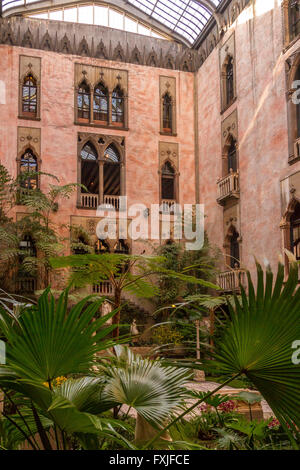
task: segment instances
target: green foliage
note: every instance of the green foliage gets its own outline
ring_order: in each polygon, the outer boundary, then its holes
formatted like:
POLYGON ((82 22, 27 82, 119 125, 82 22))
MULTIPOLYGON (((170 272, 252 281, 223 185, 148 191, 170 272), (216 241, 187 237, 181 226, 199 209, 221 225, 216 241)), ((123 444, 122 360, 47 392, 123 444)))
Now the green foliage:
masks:
POLYGON ((74 254, 80 254, 93 253, 94 249, 93 242, 90 235, 85 228, 80 225, 78 226, 74 226, 70 227, 71 235, 71 249, 74 254))
MULTIPOLYGON (((241 286, 241 298, 234 296, 234 305, 228 301, 231 319, 227 326, 214 354, 215 360, 209 364, 210 370, 228 377, 228 380, 191 406, 166 427, 165 431, 174 425, 203 402, 206 398, 211 396, 235 379, 245 375, 255 386, 268 403, 292 441, 294 447, 298 449, 300 421, 300 410, 298 405, 300 388, 300 368, 292 362, 292 346, 300 337, 300 324, 299 320, 300 302, 300 289, 298 289, 298 267, 297 263, 291 263, 288 280, 284 283, 284 266, 279 264, 277 277, 274 284, 273 273, 267 268, 265 279, 261 266, 257 264, 257 288, 255 292, 250 273, 248 273, 248 297, 245 290, 241 286)), ((149 447, 161 436, 159 432, 156 437, 149 442, 149 447)), ((189 366, 194 367, 193 363, 189 366)))
POLYGON ((274 285, 272 272, 267 269, 265 281, 261 266, 257 264, 257 272, 258 280, 256 293, 249 273, 248 276, 248 297, 243 287, 241 299, 235 298, 235 307, 229 305, 231 320, 217 348, 215 368, 224 375, 245 374, 265 398, 280 421, 285 426, 290 425, 294 431, 300 427, 300 410, 298 404, 300 388, 300 368, 293 363, 291 349, 294 342, 300 338, 300 324, 299 320, 300 300, 300 292, 298 288, 298 268, 297 264, 291 264, 288 282, 284 283, 284 267, 279 265, 277 278, 274 285))
POLYGON ((101 305, 102 301, 91 302, 92 296, 84 299, 71 309, 67 316, 68 306, 68 291, 64 292, 56 303, 49 289, 47 289, 38 300, 38 304, 24 309, 18 320, 17 326, 13 327, 0 317, 0 328, 5 334, 7 342, 7 360, 8 368, 25 380, 51 384, 55 378, 72 373, 86 372, 93 365, 95 353, 110 346, 110 340, 104 341, 105 337, 113 330, 113 326, 103 327, 106 321, 113 316, 114 312, 105 317, 92 321, 101 305))
POLYGON ((161 345, 167 345, 171 344, 175 346, 182 344, 183 337, 181 333, 172 326, 174 325, 166 324, 165 325, 157 326, 153 329, 152 338, 154 344, 161 345))
MULTIPOLYGON (((57 185, 49 184, 46 194, 39 189, 22 189, 22 181, 28 179, 29 173, 22 173, 14 180, 4 166, 0 165, 0 262, 1 268, 0 285, 8 290, 13 290, 12 277, 30 275, 34 277, 39 276, 41 284, 46 288, 49 282, 49 274, 51 267, 49 261, 50 257, 57 256, 63 248, 58 232, 58 225, 53 223, 52 216, 57 210, 60 200, 69 198, 78 184, 57 185), (31 237, 39 256, 34 256, 28 250, 20 249, 20 243, 24 237, 31 237), (16 205, 20 203, 26 207, 26 215, 16 221, 8 215, 16 205)), ((43 175, 59 181, 55 176, 42 173, 34 173, 36 177, 43 175)), ((29 172, 31 177, 33 172, 29 172)))
MULTIPOLYGON (((207 281, 214 282, 215 278, 216 264, 216 254, 208 242, 206 236, 204 247, 198 251, 185 251, 182 244, 173 243, 169 243, 162 246, 157 250, 159 255, 163 257, 163 261, 162 266, 168 270, 189 275, 198 279, 202 279, 207 281)), ((162 273, 159 279, 159 284, 160 288, 158 300, 158 306, 162 307, 181 300, 185 297, 191 295, 198 293, 205 293, 210 286, 206 286, 188 282, 188 279, 176 279, 162 273)))
POLYGON ((135 409, 139 415, 154 426, 158 427, 184 404, 184 399, 187 395, 184 386, 192 375, 186 370, 173 367, 162 367, 159 362, 141 358, 139 355, 135 355, 130 349, 119 346, 115 347, 116 356, 112 358, 110 362, 104 370, 106 377, 106 382, 102 397, 103 401, 107 401, 115 405, 125 404, 131 408, 135 409))

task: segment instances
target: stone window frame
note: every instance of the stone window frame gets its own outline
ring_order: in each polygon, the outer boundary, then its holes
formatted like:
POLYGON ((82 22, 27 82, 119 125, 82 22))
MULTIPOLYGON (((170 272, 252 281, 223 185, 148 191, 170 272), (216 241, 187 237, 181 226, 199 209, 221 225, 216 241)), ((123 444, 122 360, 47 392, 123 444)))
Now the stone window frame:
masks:
MULTIPOLYGON (((18 135, 17 152, 16 162, 17 166, 17 175, 19 176, 21 173, 21 160, 26 151, 30 149, 36 158, 37 162, 37 168, 38 172, 41 172, 42 161, 41 156, 41 129, 37 128, 27 128, 19 126, 17 130, 18 135)), ((41 177, 40 173, 37 177, 37 189, 39 189, 41 184, 41 177)), ((22 205, 21 200, 18 200, 20 205, 22 205)))
POLYGON ((166 76, 160 76, 159 79, 160 106, 160 135, 173 136, 177 136, 177 121, 176 88, 176 77, 166 76), (172 114, 172 128, 170 131, 166 131, 163 126, 164 104, 164 96, 168 93, 171 98, 172 114))
POLYGON ((290 4, 292 0, 283 0, 282 5, 282 11, 283 33, 283 38, 284 48, 288 48, 292 46, 299 39, 300 35, 300 33, 294 37, 291 30, 290 8, 290 4))
MULTIPOLYGON (((242 247, 243 239, 241 235, 240 216, 232 216, 227 220, 224 212, 224 241, 223 245, 224 253, 224 260, 225 270, 235 270, 233 269, 242 270, 242 247), (239 266, 235 268, 231 268, 231 247, 230 242, 232 235, 235 231, 239 236, 237 240, 239 244, 239 266)), ((234 206, 238 211, 240 210, 239 206, 235 204, 234 206)))
POLYGON ((128 131, 128 71, 117 69, 98 66, 93 66, 80 63, 75 63, 75 82, 74 105, 74 124, 87 127, 103 128, 117 130, 128 131), (94 119, 94 91, 101 82, 108 91, 108 121, 104 122, 98 121, 94 119), (78 115, 78 92, 80 85, 85 81, 89 88, 90 104, 89 115, 89 119, 79 118, 78 115), (124 118, 122 123, 112 122, 112 94, 118 85, 123 93, 124 118))
POLYGON ((159 178, 159 199, 160 207, 163 203, 162 194, 162 175, 163 177, 162 169, 166 162, 170 163, 174 170, 174 189, 175 195, 174 204, 179 204, 179 188, 180 190, 179 182, 180 178, 179 165, 179 144, 175 143, 159 142, 159 168, 158 172, 159 178))
POLYGON ((41 57, 33 57, 21 55, 19 57, 19 88, 18 111, 18 118, 27 120, 36 121, 41 121, 41 57), (36 83, 37 93, 37 109, 35 115, 30 115, 27 113, 23 112, 23 88, 24 82, 26 78, 29 74, 33 77, 36 83))
POLYGON ((228 162, 229 150, 233 139, 234 143, 235 141, 236 151, 236 159, 237 173, 239 170, 239 153, 238 142, 234 135, 230 132, 229 132, 222 150, 222 177, 224 177, 229 176, 230 172, 228 172, 228 162))
MULTIPOLYGON (((114 136, 90 133, 80 133, 79 131, 77 141, 77 184, 81 185, 81 151, 86 144, 90 142, 94 147, 97 153, 97 161, 99 168, 99 203, 103 205, 104 199, 104 164, 106 160, 104 156, 106 150, 112 143, 117 149, 120 156, 120 196, 126 196, 126 182, 125 159, 126 155, 125 142, 125 137, 114 136)), ((77 208, 87 210, 95 210, 92 208, 83 206, 81 197, 82 195, 81 188, 78 186, 77 197, 77 208)))
POLYGON ((234 104, 237 99, 237 83, 236 64, 236 60, 235 33, 233 33, 220 48, 219 53, 220 80, 221 104, 221 115, 227 110, 234 104), (233 70, 233 98, 228 102, 227 95, 227 67, 230 59, 232 60, 233 70))
POLYGON ((286 94, 287 104, 288 135, 288 142, 289 152, 288 161, 289 165, 292 165, 300 160, 300 137, 298 137, 297 109, 297 105, 293 104, 293 96, 296 91, 299 90, 299 87, 294 88, 293 84, 296 79, 297 74, 300 69, 300 48, 287 59, 286 64, 286 74, 287 90, 286 94))
POLYGON ((222 139, 221 137, 222 159, 222 178, 228 176, 229 176, 228 169, 228 152, 231 143, 231 139, 234 139, 236 146, 236 154, 237 172, 239 172, 239 146, 238 117, 238 113, 235 109, 221 124, 221 131, 222 139))
MULTIPOLYGON (((96 233, 97 223, 103 219, 103 217, 99 217, 95 216, 95 217, 88 215, 70 215, 70 227, 77 227, 82 226, 88 233, 91 238, 91 246, 94 247, 97 242, 98 238, 96 233)), ((104 241, 108 246, 109 252, 114 254, 114 248, 117 242, 118 243, 120 239, 117 234, 117 238, 108 238, 104 241)), ((132 239, 129 237, 122 239, 127 246, 129 250, 129 254, 131 254, 133 246, 132 245, 132 239)), ((119 220, 116 220, 117 228, 116 233, 119 234, 119 220)), ((132 220, 127 218, 127 228, 132 220)), ((70 237, 69 242, 71 245, 71 240, 72 236, 71 229, 70 232, 70 237)), ((70 254, 72 254, 71 247, 70 249, 70 254)))
POLYGON ((287 278, 289 274, 289 261, 287 256, 285 250, 291 251, 291 219, 293 215, 297 205, 300 204, 300 200, 295 194, 296 191, 292 189, 291 192, 291 198, 289 202, 280 224, 281 233, 282 237, 282 245, 284 253, 284 260, 285 274, 287 278))

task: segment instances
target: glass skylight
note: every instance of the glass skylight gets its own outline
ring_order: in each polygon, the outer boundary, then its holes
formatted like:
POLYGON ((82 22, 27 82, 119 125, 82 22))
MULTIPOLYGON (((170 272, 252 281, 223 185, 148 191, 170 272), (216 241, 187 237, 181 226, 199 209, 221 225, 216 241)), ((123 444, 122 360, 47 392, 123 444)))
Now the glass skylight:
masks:
POLYGON ((45 10, 40 13, 34 13, 29 15, 30 17, 44 19, 50 19, 71 22, 76 22, 86 24, 91 24, 105 26, 154 37, 167 39, 166 37, 160 34, 150 26, 135 19, 130 17, 123 12, 101 4, 82 5, 78 4, 69 8, 65 7, 61 9, 53 9, 45 10))
MULTIPOLYGON (((175 32, 182 36, 192 44, 194 43, 210 19, 212 14, 207 7, 194 0, 128 0, 128 2, 163 24, 173 32, 175 32)), ((212 2, 216 7, 220 4, 221 0, 212 0, 212 2)))

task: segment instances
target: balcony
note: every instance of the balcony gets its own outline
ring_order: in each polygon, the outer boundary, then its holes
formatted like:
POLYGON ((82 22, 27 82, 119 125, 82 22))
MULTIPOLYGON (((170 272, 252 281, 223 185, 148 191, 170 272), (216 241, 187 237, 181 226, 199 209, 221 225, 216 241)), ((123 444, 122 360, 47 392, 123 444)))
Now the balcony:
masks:
MULTIPOLYGON (((98 194, 81 193, 81 208, 89 209, 93 209, 97 210, 98 207, 100 203, 100 199, 98 194)), ((120 196, 115 196, 105 195, 103 199, 103 203, 105 206, 106 204, 108 209, 112 207, 117 211, 119 211, 120 207, 120 196)))
POLYGON ((119 211, 120 209, 120 196, 116 196, 112 195, 113 196, 107 195, 105 195, 104 198, 104 205, 112 206, 116 211, 119 211))
POLYGON ((246 285, 246 272, 243 270, 238 269, 234 269, 230 271, 229 271, 219 274, 218 279, 218 283, 222 290, 227 293, 235 293, 240 291, 240 288, 241 284, 244 288, 246 285))
POLYGON ((239 180, 239 172, 234 172, 231 170, 230 174, 225 177, 217 181, 218 187, 218 197, 217 201, 220 205, 224 206, 228 200, 233 199, 239 199, 240 195, 239 180))
POLYGON ((94 284, 92 289, 94 294, 109 296, 113 295, 113 287, 110 281, 103 281, 97 284, 94 284))
POLYGON ((166 214, 174 214, 174 210, 173 206, 176 205, 176 200, 171 200, 163 199, 162 201, 161 199, 160 211, 161 213, 166 214))
POLYGON ((16 278, 15 283, 15 293, 20 295, 27 294, 34 294, 34 293, 37 289, 37 279, 34 277, 26 276, 22 276, 24 277, 20 277, 16 278))
POLYGON ((99 204, 99 196, 96 194, 82 193, 81 196, 81 207, 87 209, 97 209, 99 204))
POLYGON ((300 160, 300 138, 294 142, 294 155, 290 156, 288 162, 290 164, 292 164, 300 160))

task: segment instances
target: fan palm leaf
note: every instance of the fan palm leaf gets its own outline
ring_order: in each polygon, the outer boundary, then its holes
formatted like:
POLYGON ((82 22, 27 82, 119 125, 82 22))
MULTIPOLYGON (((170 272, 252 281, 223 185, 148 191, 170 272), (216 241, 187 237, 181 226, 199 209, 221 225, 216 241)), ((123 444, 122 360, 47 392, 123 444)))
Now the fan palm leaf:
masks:
POLYGON ((18 320, 18 326, 8 329, 3 316, 0 318, 0 329, 5 332, 7 341, 7 366, 23 380, 42 383, 52 381, 57 377, 88 371, 95 359, 95 353, 110 346, 110 340, 104 339, 113 330, 114 326, 105 326, 105 324, 116 312, 112 312, 96 321, 94 318, 100 307, 103 300, 91 302, 92 296, 83 299, 68 312, 67 308, 68 300, 68 292, 63 292, 56 304, 53 296, 48 289, 40 297, 37 305, 25 308, 18 320))
POLYGON ((224 335, 219 343, 215 357, 217 362, 215 364, 220 374, 245 374, 252 382, 267 401, 282 424, 288 424, 300 430, 300 408, 299 404, 300 390, 300 367, 292 363, 292 346, 294 342, 300 339, 300 289, 297 289, 298 281, 298 267, 295 263, 291 265, 288 281, 284 284, 284 267, 280 263, 276 280, 274 285, 272 270, 267 270, 265 280, 261 266, 257 265, 257 287, 256 293, 249 273, 248 275, 248 297, 244 288, 241 288, 241 299, 235 298, 235 306, 229 305, 231 320, 224 335))
POLYGON ((184 386, 188 381, 191 375, 187 370, 170 367, 162 367, 158 361, 152 361, 135 354, 127 348, 120 346, 115 347, 116 358, 106 370, 107 377, 105 386, 103 390, 102 398, 106 401, 117 405, 125 404, 129 407, 134 408, 143 419, 152 425, 156 427, 169 418, 172 413, 179 409, 186 397, 186 392, 184 386))

